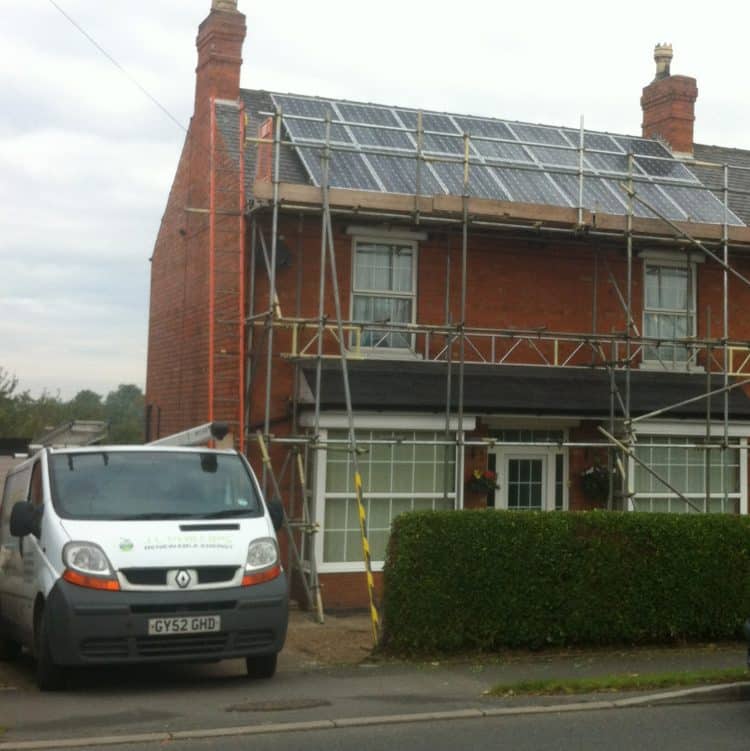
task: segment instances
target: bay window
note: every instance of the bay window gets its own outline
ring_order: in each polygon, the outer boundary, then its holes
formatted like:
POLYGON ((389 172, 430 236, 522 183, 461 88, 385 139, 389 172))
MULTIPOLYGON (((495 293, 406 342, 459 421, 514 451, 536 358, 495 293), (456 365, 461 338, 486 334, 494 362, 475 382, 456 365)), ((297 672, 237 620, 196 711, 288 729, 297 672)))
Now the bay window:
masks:
MULTIPOLYGON (((379 562, 384 560, 392 520, 402 512, 416 510, 447 510, 455 507, 456 491, 456 447, 438 444, 445 438, 444 432, 423 431, 357 430, 357 443, 368 450, 357 457, 362 480, 368 539, 372 561, 379 562)), ((324 500, 321 560, 323 564, 362 564, 362 547, 351 457, 346 445, 347 430, 328 430, 327 447, 321 454, 318 466, 324 473, 324 500)))

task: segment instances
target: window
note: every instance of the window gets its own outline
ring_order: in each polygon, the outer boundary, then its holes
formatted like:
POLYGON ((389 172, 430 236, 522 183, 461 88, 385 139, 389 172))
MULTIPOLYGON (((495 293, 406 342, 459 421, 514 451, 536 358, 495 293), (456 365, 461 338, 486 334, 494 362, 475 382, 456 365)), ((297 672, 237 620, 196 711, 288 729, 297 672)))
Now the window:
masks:
MULTIPOLYGON (((455 476, 456 448, 435 443, 444 440, 445 433, 426 431, 379 431, 357 430, 357 439, 368 451, 359 456, 359 467, 363 482, 364 502, 367 515, 367 532, 373 561, 384 560, 392 520, 402 512, 415 510, 445 510, 455 508, 455 476), (393 443, 395 437, 403 442, 393 443)), ((350 455, 345 443, 328 445, 325 455, 325 496, 322 563, 357 563, 362 561, 361 537, 350 455)), ((347 432, 330 430, 328 440, 346 440, 347 432)))
MULTIPOLYGON (((683 436, 639 436, 635 454, 654 471, 687 497, 702 512, 706 495, 706 450, 694 447, 700 438, 683 436)), ((712 449, 709 456, 709 499, 709 512, 739 513, 741 497, 740 478, 740 450, 736 448, 725 449, 712 449)), ((681 512, 694 511, 680 498, 642 466, 634 462, 634 487, 633 508, 638 511, 667 512, 681 512)))
MULTIPOLYGON (((352 308, 352 319, 357 322, 366 323, 401 324, 413 322, 415 309, 416 267, 416 244, 411 242, 381 242, 357 239, 354 242, 354 262, 352 308)), ((361 345, 367 347, 398 348, 412 348, 412 335, 402 332, 368 328, 363 334, 361 345)))
MULTIPOLYGON (((647 263, 643 264, 645 269, 644 286, 644 321, 643 332, 644 336, 658 338, 668 342, 695 335, 695 268, 694 264, 662 263, 647 263)), ((644 348, 644 360, 674 366, 687 364, 691 356, 691 349, 684 344, 666 343, 644 348)))

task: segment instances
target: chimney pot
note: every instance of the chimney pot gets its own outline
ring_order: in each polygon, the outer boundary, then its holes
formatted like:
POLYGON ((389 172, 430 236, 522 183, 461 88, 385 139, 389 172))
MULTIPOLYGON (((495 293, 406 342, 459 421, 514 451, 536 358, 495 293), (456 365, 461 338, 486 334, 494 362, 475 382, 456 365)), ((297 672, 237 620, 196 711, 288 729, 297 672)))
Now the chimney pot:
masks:
POLYGON ((237 0, 212 0, 212 4, 211 9, 214 10, 232 12, 237 12, 237 0))
POLYGON ((655 80, 660 80, 670 76, 670 64, 673 57, 673 49, 671 44, 656 44, 654 51, 654 59, 656 63, 656 71, 655 80))

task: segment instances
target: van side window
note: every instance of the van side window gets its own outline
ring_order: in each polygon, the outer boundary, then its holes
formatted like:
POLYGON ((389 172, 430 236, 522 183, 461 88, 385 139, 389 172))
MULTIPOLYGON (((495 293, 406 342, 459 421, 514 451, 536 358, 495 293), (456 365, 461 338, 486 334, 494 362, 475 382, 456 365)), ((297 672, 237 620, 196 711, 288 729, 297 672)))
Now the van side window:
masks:
POLYGON ((41 461, 37 461, 34 465, 32 471, 29 495, 29 499, 33 505, 38 507, 43 505, 43 489, 42 484, 41 461))

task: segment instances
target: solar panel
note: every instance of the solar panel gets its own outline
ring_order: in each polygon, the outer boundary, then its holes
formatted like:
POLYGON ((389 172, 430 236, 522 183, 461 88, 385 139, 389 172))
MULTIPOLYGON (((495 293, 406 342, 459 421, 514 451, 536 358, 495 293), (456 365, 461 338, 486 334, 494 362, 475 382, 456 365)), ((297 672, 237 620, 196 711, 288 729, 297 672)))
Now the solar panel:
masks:
POLYGON ((699 183, 696 177, 682 164, 673 160, 648 158, 641 157, 636 159, 638 165, 646 174, 657 177, 665 177, 676 180, 682 180, 693 183, 699 183))
POLYGON ((512 123, 511 128, 519 140, 525 142, 566 146, 571 146, 563 135, 558 129, 549 127, 516 123, 512 123))
POLYGON ((497 167, 495 170, 500 179, 507 188, 513 201, 561 206, 568 206, 573 205, 555 185, 548 175, 541 171, 536 171, 497 167))
MULTIPOLYGON (((469 136, 469 193, 475 197, 577 208, 579 201, 580 130, 435 112, 423 112, 421 118, 423 159, 420 163, 420 195, 463 194, 465 134, 469 136)), ((271 94, 273 104, 282 110, 285 129, 314 185, 322 185, 321 152, 325 142, 325 117, 331 118, 331 156, 329 178, 331 187, 411 194, 416 192, 418 125, 420 119, 416 110, 284 94, 271 94)), ((632 176, 636 194, 670 220, 722 223, 725 215, 723 203, 700 183, 693 173, 658 141, 584 130, 584 153, 583 208, 618 215, 627 214, 627 197, 621 185, 632 176), (631 176, 628 154, 634 154, 631 176)), ((656 217, 649 208, 635 200, 635 216, 656 217)), ((743 225, 736 215, 728 211, 729 224, 743 225)))
POLYGON ((672 158, 671 154, 667 148, 657 141, 640 138, 624 136, 615 136, 614 139, 620 146, 625 153, 632 153, 636 155, 650 156, 672 158))
MULTIPOLYGON (((614 214, 624 214, 626 206, 617 193, 610 186, 610 182, 597 177, 590 177, 583 182, 584 192, 583 201, 585 206, 593 211, 614 214)), ((577 207, 579 197, 579 181, 577 175, 570 174, 566 175, 560 174, 555 176, 555 181, 562 187, 571 203, 577 207)), ((624 197, 624 193, 619 193, 624 197)))
MULTIPOLYGON (((513 200, 512 196, 505 190, 495 177, 493 168, 478 166, 470 170, 469 177, 469 194, 476 197, 507 201, 513 200)), ((463 195, 463 171, 455 169, 454 165, 443 163, 434 163, 433 167, 450 194, 463 195)))
POLYGON ((568 149, 558 149, 541 146, 528 146, 528 150, 540 163, 546 166, 557 166, 570 167, 578 169, 579 161, 579 152, 568 149))

